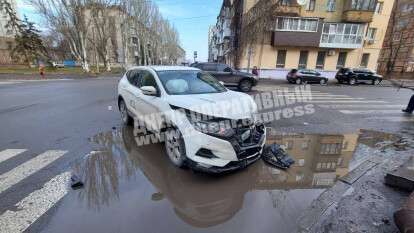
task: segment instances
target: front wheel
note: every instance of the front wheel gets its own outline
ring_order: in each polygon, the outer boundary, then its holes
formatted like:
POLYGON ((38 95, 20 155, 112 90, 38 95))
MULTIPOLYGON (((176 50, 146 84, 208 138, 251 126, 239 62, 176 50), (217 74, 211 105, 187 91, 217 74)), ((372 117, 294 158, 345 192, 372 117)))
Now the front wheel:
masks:
POLYGON ((124 125, 132 125, 133 123, 133 118, 129 115, 126 104, 125 104, 124 100, 120 100, 119 103, 119 108, 121 116, 121 119, 124 125))
POLYGON ((186 153, 184 140, 179 130, 175 129, 170 129, 165 132, 165 149, 168 156, 172 163, 176 166, 181 168, 185 167, 186 157, 186 153))
POLYGON ((302 79, 298 78, 298 80, 297 78, 295 83, 298 85, 302 84, 302 79))
POLYGON ((327 84, 327 80, 325 79, 321 79, 320 81, 320 85, 326 85, 327 84))
POLYGON ((239 90, 243 92, 250 92, 252 88, 253 84, 250 80, 242 80, 239 85, 239 90))

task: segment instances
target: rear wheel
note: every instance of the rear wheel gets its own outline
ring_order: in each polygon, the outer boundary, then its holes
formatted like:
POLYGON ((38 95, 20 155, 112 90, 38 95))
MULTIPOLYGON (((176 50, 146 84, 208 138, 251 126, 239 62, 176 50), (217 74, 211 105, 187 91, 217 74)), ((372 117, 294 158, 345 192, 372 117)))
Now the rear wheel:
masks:
POLYGON ((239 85, 239 90, 243 92, 250 92, 252 88, 253 84, 251 81, 246 79, 247 80, 242 80, 239 85))
POLYGON ((375 85, 379 85, 381 82, 381 80, 377 79, 372 80, 372 83, 370 84, 375 85))
POLYGON ((298 85, 302 84, 302 79, 298 78, 299 79, 296 79, 295 83, 298 85))
POLYGON ((182 168, 185 166, 186 157, 186 153, 184 140, 180 132, 176 129, 171 129, 166 131, 165 136, 165 149, 168 156, 172 163, 176 166, 182 168))
POLYGON ((358 81, 354 78, 350 78, 348 82, 349 85, 355 85, 357 82, 358 81))
POLYGON ((123 99, 122 98, 119 102, 119 108, 121 116, 121 119, 124 125, 132 125, 133 123, 133 118, 129 115, 126 104, 125 103, 123 99))
POLYGON ((327 84, 327 80, 325 79, 321 79, 320 81, 320 85, 326 85, 327 84))

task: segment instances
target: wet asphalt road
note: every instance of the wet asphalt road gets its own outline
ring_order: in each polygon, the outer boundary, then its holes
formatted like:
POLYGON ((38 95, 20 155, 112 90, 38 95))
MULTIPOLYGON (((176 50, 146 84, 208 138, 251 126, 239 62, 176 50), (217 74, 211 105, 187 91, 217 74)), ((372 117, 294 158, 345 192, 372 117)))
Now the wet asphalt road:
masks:
MULTIPOLYGON (((116 78, 0 84, 0 201, 0 232, 121 232, 227 232, 231 231, 248 232, 275 232, 276 226, 282 233, 295 231, 296 219, 322 191, 333 184, 337 177, 347 172, 352 164, 353 153, 361 142, 357 139, 361 129, 397 132, 413 128, 413 118, 399 112, 400 106, 405 105, 413 92, 405 90, 397 91, 393 88, 362 85, 353 87, 345 86, 311 86, 315 95, 315 114, 279 120, 269 124, 275 135, 287 133, 307 133, 299 136, 274 137, 272 142, 299 145, 288 150, 299 164, 287 172, 272 169, 260 161, 246 170, 222 177, 212 177, 174 168, 164 155, 161 144, 137 147, 130 128, 122 128, 116 106, 116 78), (318 159, 318 148, 322 140, 331 140, 350 145, 334 160, 318 159), (85 188, 80 190, 67 189, 68 171, 76 171, 86 183, 85 188)), ((252 94, 283 86, 261 85, 252 94)))

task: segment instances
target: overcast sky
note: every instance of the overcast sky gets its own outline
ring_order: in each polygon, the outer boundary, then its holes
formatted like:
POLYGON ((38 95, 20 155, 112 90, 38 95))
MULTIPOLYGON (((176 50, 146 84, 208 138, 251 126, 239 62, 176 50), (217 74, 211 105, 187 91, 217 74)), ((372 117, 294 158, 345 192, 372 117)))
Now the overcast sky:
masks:
MULTIPOLYGON (((153 0, 159 7, 161 13, 166 18, 176 27, 179 33, 181 44, 187 55, 187 58, 192 60, 194 51, 198 52, 199 61, 206 61, 208 56, 208 30, 209 26, 215 24, 221 6, 222 0, 153 0)), ((42 27, 42 23, 40 19, 29 5, 25 3, 25 0, 17 0, 19 15, 27 15, 30 20, 38 24, 41 29, 42 27)))

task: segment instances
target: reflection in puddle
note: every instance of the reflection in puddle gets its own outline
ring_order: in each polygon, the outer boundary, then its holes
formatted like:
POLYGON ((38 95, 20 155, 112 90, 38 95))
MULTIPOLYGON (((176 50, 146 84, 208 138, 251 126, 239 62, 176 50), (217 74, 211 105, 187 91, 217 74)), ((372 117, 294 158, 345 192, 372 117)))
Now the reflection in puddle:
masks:
MULTIPOLYGON (((85 188, 75 193, 75 200, 83 211, 83 216, 89 220, 76 219, 77 223, 93 227, 93 215, 100 221, 100 232, 112 232, 114 222, 125 224, 124 229, 133 230, 137 225, 152 232, 160 232, 168 230, 170 232, 192 232, 194 228, 217 232, 235 231, 246 232, 269 232, 276 227, 282 232, 295 231, 296 221, 299 216, 324 189, 334 184, 339 177, 346 175, 357 160, 353 156, 358 147, 373 147, 379 142, 386 140, 397 140, 394 136, 371 131, 362 131, 356 134, 330 135, 305 134, 285 135, 272 132, 268 134, 268 144, 275 143, 283 145, 296 162, 293 167, 285 171, 272 168, 260 160, 256 163, 244 170, 223 176, 211 176, 177 168, 173 166, 166 156, 162 145, 158 144, 138 147, 135 142, 131 128, 123 128, 122 130, 99 134, 90 140, 98 146, 97 151, 87 156, 74 168, 84 180, 85 188), (157 211, 157 219, 150 219, 143 217, 129 222, 123 219, 143 212, 150 217, 157 211), (168 226, 157 225, 162 217, 168 226), (120 206, 127 206, 118 210, 122 214, 113 215, 120 206), (260 222, 261 231, 253 227, 260 222), (175 216, 171 216, 171 208, 175 216)), ((67 205, 68 211, 64 205, 60 209, 63 216, 73 214, 72 218, 78 218, 77 211, 73 205, 67 205)), ((64 227, 55 224, 54 232, 65 232, 64 227)))

